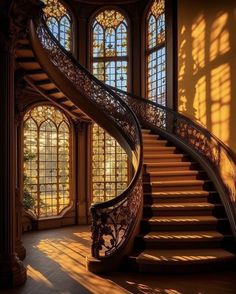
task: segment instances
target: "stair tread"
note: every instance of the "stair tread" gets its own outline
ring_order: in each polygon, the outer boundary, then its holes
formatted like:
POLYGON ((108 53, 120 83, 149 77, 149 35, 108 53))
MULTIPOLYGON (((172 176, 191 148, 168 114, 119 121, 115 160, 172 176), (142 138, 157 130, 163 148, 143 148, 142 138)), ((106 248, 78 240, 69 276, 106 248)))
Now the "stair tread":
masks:
POLYGON ((155 176, 161 175, 159 176, 170 175, 196 175, 200 172, 203 172, 199 170, 177 170, 175 171, 155 171, 147 172, 147 174, 152 175, 157 175, 155 176))
POLYGON ((206 209, 213 208, 217 206, 223 206, 220 204, 214 204, 207 202, 190 202, 192 203, 186 202, 188 203, 166 203, 160 204, 144 205, 145 208, 158 209, 171 209, 169 210, 176 209, 182 209, 186 208, 197 209, 206 209))
POLYGON ((174 146, 144 146, 144 150, 147 151, 150 149, 150 150, 154 150, 153 149, 158 151, 163 150, 174 150, 178 149, 174 146))
POLYGON ((210 181, 206 180, 163 180, 161 181, 155 181, 147 182, 143 182, 143 184, 147 184, 153 186, 157 185, 158 186, 175 186, 192 185, 203 185, 205 183, 210 181))
MULTIPOLYGON (((184 196, 182 197, 197 196, 207 196, 211 193, 215 193, 215 191, 196 190, 191 190, 181 191, 176 190, 178 191, 169 191, 153 192, 151 193, 153 197, 162 196, 170 196, 177 197, 184 196)), ((150 195, 150 192, 144 192, 144 195, 150 195)))
POLYGON ((177 153, 172 154, 174 153, 167 154, 163 153, 165 154, 144 154, 144 158, 167 158, 171 157, 176 158, 188 156, 189 155, 177 153))
POLYGON ((136 257, 134 257, 137 261, 139 263, 162 264, 181 264, 198 263, 202 263, 212 261, 217 261, 221 260, 222 262, 235 259, 235 255, 232 253, 223 249, 217 248, 203 248, 201 249, 161 249, 146 249, 140 254, 136 257))
POLYGON ((154 163, 152 162, 148 163, 150 162, 145 162, 144 166, 145 164, 146 166, 148 165, 157 167, 159 166, 163 167, 161 166, 188 166, 193 164, 197 164, 195 162, 187 161, 182 161, 178 162, 180 161, 174 162, 175 161, 171 162, 164 162, 154 163))
POLYGON ((157 232, 153 231, 155 232, 150 232, 146 234, 140 234, 139 237, 141 237, 145 239, 145 241, 187 241, 200 240, 198 241, 204 240, 219 239, 223 239, 224 237, 225 236, 217 231, 174 231, 164 232, 166 231, 161 232, 157 232))
POLYGON ((225 218, 217 218, 213 216, 209 215, 209 216, 193 215, 195 216, 154 216, 150 218, 143 218, 143 221, 151 223, 166 224, 177 224, 196 223, 194 224, 203 223, 217 223, 218 220, 225 220, 225 218))
MULTIPOLYGON (((155 148, 155 146, 158 146, 158 144, 154 144, 160 142, 167 143, 168 141, 164 139, 160 139, 156 137, 156 138, 149 137, 151 138, 148 139, 147 137, 143 137, 143 143, 151 141, 149 142, 153 142, 155 148)), ((151 147, 153 146, 148 146, 151 147)), ((170 147, 172 146, 167 146, 170 147)), ((146 147, 148 147, 147 145, 146 147)))

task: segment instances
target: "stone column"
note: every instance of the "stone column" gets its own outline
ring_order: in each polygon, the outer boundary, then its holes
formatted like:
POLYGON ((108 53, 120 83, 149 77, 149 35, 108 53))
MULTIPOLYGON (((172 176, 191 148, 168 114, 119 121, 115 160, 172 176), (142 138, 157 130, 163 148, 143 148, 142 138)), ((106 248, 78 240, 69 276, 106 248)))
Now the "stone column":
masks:
POLYGON ((37 0, 4 0, 0 2, 0 94, 0 288, 19 286, 26 281, 26 270, 21 262, 18 258, 15 251, 16 233, 16 167, 16 151, 15 128, 15 118, 14 73, 15 69, 14 52, 17 40, 26 36, 26 30, 29 17, 36 18, 39 14, 43 4, 37 0))
POLYGON ((0 177, 0 258, 0 287, 18 286, 24 283, 26 279, 26 270, 16 255, 15 250, 15 178, 15 150, 16 146, 14 130, 14 114, 15 110, 14 85, 14 53, 12 41, 8 39, 7 35, 1 34, 0 39, 0 91, 1 95, 0 100, 0 177))
POLYGON ((22 155, 23 149, 22 143, 23 129, 22 125, 23 117, 24 113, 21 104, 20 106, 20 102, 24 97, 24 88, 26 87, 26 83, 23 79, 24 72, 21 70, 16 70, 15 73, 15 99, 16 103, 15 108, 15 129, 16 151, 16 196, 16 204, 15 208, 16 220, 16 238, 15 243, 17 256, 23 261, 26 256, 26 250, 21 240, 22 234, 22 226, 23 204, 23 178, 22 174, 23 160, 23 153, 22 155))

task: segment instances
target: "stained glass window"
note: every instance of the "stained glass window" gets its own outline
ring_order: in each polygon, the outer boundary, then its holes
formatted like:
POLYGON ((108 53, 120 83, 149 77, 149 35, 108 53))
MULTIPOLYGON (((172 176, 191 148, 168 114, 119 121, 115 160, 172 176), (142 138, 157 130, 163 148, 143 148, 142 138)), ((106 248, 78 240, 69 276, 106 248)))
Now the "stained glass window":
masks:
POLYGON ((68 207, 70 203, 70 195, 69 191, 70 187, 70 137, 69 124, 68 120, 61 111, 52 106, 46 105, 44 106, 38 106, 33 108, 27 112, 24 118, 24 202, 29 210, 38 218, 56 216, 60 214, 64 208, 68 207))
MULTIPOLYGON (((123 14, 113 9, 111 10, 105 10, 97 15, 92 25, 92 72, 98 79, 112 86, 123 90, 127 90, 128 76, 128 48, 127 44, 128 32, 127 22, 123 14)), ((127 187, 128 181, 128 167, 127 156, 125 152, 113 137, 112 137, 96 124, 94 123, 92 137, 92 186, 93 202, 101 202, 112 199, 123 191, 127 187)))
POLYGON ((44 12, 46 19, 47 24, 52 33, 66 50, 70 51, 72 47, 72 37, 71 39, 72 29, 71 18, 67 10, 63 4, 60 1, 56 0, 44 0, 46 7, 44 8, 44 12))
POLYGON ((147 18, 147 35, 146 54, 146 58, 147 74, 146 81, 147 95, 148 99, 163 105, 166 105, 166 45, 165 41, 166 37, 165 30, 165 4, 164 0, 154 0, 150 8, 147 18))
POLYGON ((92 67, 93 73, 96 77, 109 85, 125 90, 127 89, 128 56, 127 37, 127 22, 124 16, 119 12, 115 10, 106 10, 97 15, 93 23, 92 32, 92 37, 93 41, 92 45, 92 67))

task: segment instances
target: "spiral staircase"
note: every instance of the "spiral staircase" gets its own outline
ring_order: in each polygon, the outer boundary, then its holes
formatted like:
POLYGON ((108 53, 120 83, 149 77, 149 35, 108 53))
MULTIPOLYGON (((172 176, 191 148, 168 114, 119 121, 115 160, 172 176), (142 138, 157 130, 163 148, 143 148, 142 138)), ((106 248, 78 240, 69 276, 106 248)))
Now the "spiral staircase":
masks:
POLYGON ((108 87, 98 80, 77 62, 73 56, 62 47, 50 32, 42 18, 37 25, 31 20, 27 37, 18 41, 16 53, 16 61, 19 67, 23 69, 26 82, 42 95, 72 116, 84 120, 93 120, 111 134, 126 151, 134 170, 133 177, 127 189, 113 200, 91 206, 92 226, 92 254, 87 259, 88 269, 94 272, 103 272, 128 264, 130 269, 142 272, 174 272, 198 270, 209 270, 213 267, 224 268, 235 264, 234 242, 236 234, 236 189, 235 185, 236 171, 234 154, 221 142, 205 129, 182 115, 167 108, 125 92, 108 87))

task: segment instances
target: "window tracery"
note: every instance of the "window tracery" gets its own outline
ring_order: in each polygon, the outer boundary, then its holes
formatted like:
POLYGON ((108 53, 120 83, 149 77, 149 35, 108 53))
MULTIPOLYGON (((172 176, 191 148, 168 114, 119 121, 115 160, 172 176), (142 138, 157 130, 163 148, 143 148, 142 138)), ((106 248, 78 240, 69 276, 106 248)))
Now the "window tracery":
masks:
POLYGON ((66 50, 70 51, 72 47, 72 23, 71 18, 66 8, 60 1, 56 0, 44 0, 44 2, 46 6, 44 9, 44 13, 48 27, 52 33, 60 43, 66 50))

